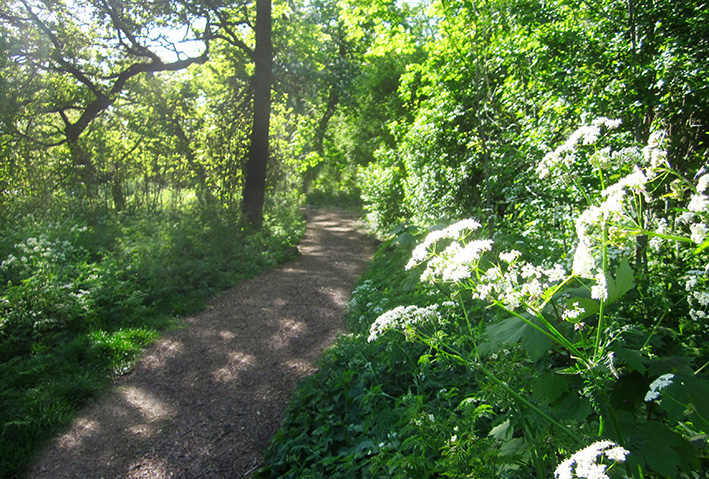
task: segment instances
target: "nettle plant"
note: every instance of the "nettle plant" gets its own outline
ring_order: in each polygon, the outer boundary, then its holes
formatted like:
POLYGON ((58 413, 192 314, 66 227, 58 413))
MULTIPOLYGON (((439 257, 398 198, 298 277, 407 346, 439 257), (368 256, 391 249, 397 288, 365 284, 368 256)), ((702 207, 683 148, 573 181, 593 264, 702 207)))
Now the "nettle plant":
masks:
POLYGON ((371 325, 369 341, 378 341, 388 330, 396 330, 477 371, 515 404, 499 412, 501 420, 490 434, 504 442, 517 441, 516 447, 502 446, 503 455, 512 451, 541 477, 553 466, 556 478, 661 477, 694 477, 708 451, 709 415, 709 383, 701 376, 706 365, 697 364, 706 351, 681 349, 684 344, 701 344, 707 333, 708 286, 707 235, 709 175, 702 171, 690 182, 669 167, 660 134, 653 134, 645 148, 601 148, 601 140, 609 141, 620 122, 600 118, 574 132, 565 143, 544 157, 537 167, 538 177, 576 189, 587 203, 575 216, 576 240, 565 265, 527 261, 523 251, 499 249, 492 240, 479 237, 481 225, 471 218, 430 233, 414 250, 406 269, 421 269, 420 280, 444 290, 458 305, 461 330, 468 341, 461 341, 430 327, 447 321, 436 305, 427 307, 403 306, 383 314, 371 325), (677 305, 662 312, 632 306, 652 299, 653 285, 637 292, 636 279, 683 285, 686 317, 667 319, 668 314, 684 310, 677 305), (536 376, 525 386, 512 386, 499 363, 508 347, 522 347, 535 364, 536 376), (667 251, 687 268, 662 279, 663 266, 648 271, 648 264, 667 264, 659 259, 667 251), (652 320, 638 322, 637 309, 652 320), (668 208, 670 199, 678 206, 668 208))

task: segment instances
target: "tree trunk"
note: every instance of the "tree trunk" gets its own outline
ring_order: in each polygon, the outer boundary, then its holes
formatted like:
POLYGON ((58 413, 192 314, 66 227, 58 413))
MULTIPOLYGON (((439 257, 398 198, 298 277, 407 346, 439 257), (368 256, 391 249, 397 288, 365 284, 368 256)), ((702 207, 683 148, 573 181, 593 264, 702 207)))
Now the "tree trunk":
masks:
POLYGON ((95 168, 89 155, 80 143, 78 138, 67 141, 72 160, 72 164, 75 176, 74 180, 77 188, 76 192, 80 197, 89 198, 94 198, 95 168))
POLYGON ((263 209, 266 181, 267 166, 269 155, 269 132, 271 97, 272 69, 271 16, 271 0, 256 0, 257 12, 255 31, 255 37, 256 43, 254 53, 255 68, 254 77, 254 84, 253 123, 243 195, 242 210, 251 225, 257 228, 261 226, 263 218, 263 209))

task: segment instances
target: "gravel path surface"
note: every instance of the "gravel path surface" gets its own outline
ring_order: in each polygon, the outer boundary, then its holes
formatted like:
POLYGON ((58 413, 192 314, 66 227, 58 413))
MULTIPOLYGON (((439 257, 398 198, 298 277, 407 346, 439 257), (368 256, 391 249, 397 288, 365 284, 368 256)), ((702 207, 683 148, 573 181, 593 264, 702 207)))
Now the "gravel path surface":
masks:
POLYGON ((259 467, 264 449, 277 429, 297 382, 315 371, 314 362, 344 328, 341 318, 355 282, 374 250, 374 240, 362 233, 356 221, 342 212, 317 210, 308 212, 308 231, 301 245, 299 257, 277 269, 245 282, 213 299, 202 313, 184 319, 182 327, 168 332, 145 352, 144 356, 131 373, 118 379, 111 390, 80 413, 69 429, 50 444, 31 468, 28 478, 106 478, 246 478, 259 467))

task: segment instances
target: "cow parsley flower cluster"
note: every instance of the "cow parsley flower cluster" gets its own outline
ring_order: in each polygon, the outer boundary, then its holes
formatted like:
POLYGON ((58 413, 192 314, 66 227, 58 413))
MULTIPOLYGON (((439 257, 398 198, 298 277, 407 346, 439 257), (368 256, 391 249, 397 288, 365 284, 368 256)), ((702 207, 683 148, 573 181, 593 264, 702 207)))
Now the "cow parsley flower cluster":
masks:
POLYGON ((461 241, 471 232, 480 228, 480 223, 473 219, 464 219, 445 228, 440 230, 433 231, 427 235, 423 242, 417 245, 413 251, 411 259, 406 266, 406 271, 422 263, 435 254, 435 245, 439 242, 446 239, 451 239, 455 241, 461 241))
POLYGON ((709 228, 707 225, 707 219, 709 215, 709 196, 707 196, 707 190, 709 186, 709 174, 702 169, 697 175, 697 183, 694 191, 686 207, 686 212, 679 218, 679 222, 688 225, 691 241, 697 245, 701 245, 706 241, 709 234, 709 228))
POLYGON ((472 219, 465 219, 451 225, 444 229, 431 232, 414 250, 411 258, 406 266, 407 270, 423 263, 427 263, 425 271, 421 274, 421 281, 433 283, 437 281, 450 282, 457 282, 470 277, 483 253, 492 249, 493 240, 478 240, 464 241, 470 232, 477 230, 481 224, 472 219), (451 239, 442 251, 438 251, 440 243, 451 239))
POLYGON ((698 270, 689 271, 685 284, 685 288, 688 293, 687 300, 690 306, 690 317, 696 321, 702 321, 707 328, 709 325, 706 321, 709 317, 708 311, 709 307, 709 263, 704 271, 698 270))
POLYGON ((670 385, 671 385, 675 376, 671 373, 660 376, 651 383, 648 391, 645 396, 644 401, 646 402, 650 402, 658 398, 661 390, 670 385))
POLYGON ((51 241, 44 235, 39 235, 37 238, 33 237, 28 238, 22 242, 14 245, 17 254, 10 254, 0 264, 0 270, 9 271, 15 271, 21 274, 28 274, 35 268, 48 268, 52 265, 65 262, 68 256, 74 252, 74 248, 67 240, 57 240, 51 241))
POLYGON ((578 144, 589 145, 595 144, 601 134, 601 128, 614 129, 621 125, 621 120, 611 120, 604 117, 596 118, 590 125, 584 125, 571 134, 567 141, 552 152, 548 153, 539 164, 536 169, 538 176, 542 179, 546 178, 552 170, 560 166, 569 167, 575 160, 574 152, 578 144))
POLYGON ((646 163, 649 167, 647 171, 648 175, 651 179, 655 176, 655 172, 663 168, 670 167, 667 157, 666 151, 662 146, 665 134, 661 131, 657 131, 650 134, 647 145, 641 150, 646 163))
POLYGON ((598 462, 605 456, 606 459, 617 462, 623 462, 629 453, 629 451, 611 441, 605 440, 596 442, 585 448, 576 452, 570 457, 559 464, 554 473, 555 479, 573 479, 573 477, 591 479, 610 479, 606 472, 607 466, 598 462))
POLYGON ((499 303, 507 309, 512 310, 516 309, 523 305, 532 308, 539 308, 547 299, 546 294, 552 285, 566 278, 566 271, 561 265, 557 264, 549 268, 539 267, 525 261, 519 261, 519 252, 513 250, 499 254, 500 261, 507 263, 505 267, 501 265, 494 265, 487 269, 476 284, 473 296, 477 299, 499 303))
POLYGON ((490 251, 492 246, 492 240, 475 240, 463 245, 457 242, 452 243, 440 254, 430 259, 425 270, 421 276, 421 280, 426 282, 433 283, 439 280, 446 282, 457 282, 470 277, 473 269, 478 262, 485 251, 490 251))
POLYGON ((440 321, 441 317, 438 305, 431 305, 424 308, 416 306, 399 306, 379 316, 370 327, 370 333, 368 338, 368 342, 375 341, 381 334, 390 329, 397 329, 402 331, 406 335, 407 339, 411 339, 415 326, 424 323, 440 321))

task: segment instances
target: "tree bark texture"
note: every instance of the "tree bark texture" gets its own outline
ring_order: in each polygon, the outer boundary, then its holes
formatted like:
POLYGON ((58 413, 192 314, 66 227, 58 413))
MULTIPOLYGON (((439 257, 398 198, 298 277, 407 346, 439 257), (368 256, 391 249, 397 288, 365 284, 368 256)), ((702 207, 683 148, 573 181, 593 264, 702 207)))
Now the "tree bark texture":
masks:
POLYGON ((255 227, 260 227, 263 219, 263 208, 265 192, 267 167, 269 155, 269 135, 271 100, 272 66, 271 11, 271 0, 257 0, 257 13, 255 29, 255 38, 256 42, 254 54, 255 67, 254 80, 253 123, 243 195, 242 209, 249 223, 255 227))

